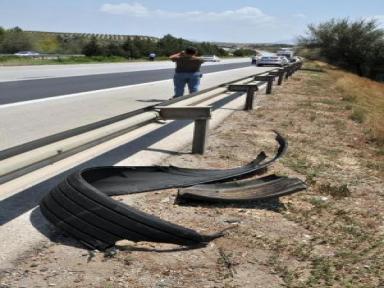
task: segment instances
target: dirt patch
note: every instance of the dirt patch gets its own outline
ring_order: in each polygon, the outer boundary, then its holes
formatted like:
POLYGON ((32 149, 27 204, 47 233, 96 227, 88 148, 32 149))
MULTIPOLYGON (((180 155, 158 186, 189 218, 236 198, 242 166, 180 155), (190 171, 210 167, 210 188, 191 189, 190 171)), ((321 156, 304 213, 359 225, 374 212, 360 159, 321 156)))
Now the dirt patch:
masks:
POLYGON ((381 287, 384 283, 384 237, 383 212, 384 192, 382 163, 384 159, 375 146, 366 139, 364 128, 352 119, 342 92, 333 86, 333 80, 328 74, 314 71, 303 71, 298 73, 270 96, 259 97, 259 109, 249 112, 237 111, 217 129, 211 132, 207 153, 203 156, 184 154, 170 157, 163 163, 187 167, 205 167, 226 168, 245 164, 262 149, 272 155, 276 146, 271 129, 277 129, 287 136, 289 143, 289 153, 283 160, 272 167, 269 172, 300 177, 310 185, 308 191, 268 201, 238 205, 203 205, 193 204, 175 205, 176 189, 116 198, 165 219, 205 232, 212 232, 232 226, 226 233, 225 237, 215 240, 207 246, 193 249, 171 245, 122 241, 118 246, 118 251, 112 250, 105 254, 86 250, 70 238, 57 234, 55 241, 26 254, 17 263, 17 268, 0 272, 0 287, 245 287, 381 287))

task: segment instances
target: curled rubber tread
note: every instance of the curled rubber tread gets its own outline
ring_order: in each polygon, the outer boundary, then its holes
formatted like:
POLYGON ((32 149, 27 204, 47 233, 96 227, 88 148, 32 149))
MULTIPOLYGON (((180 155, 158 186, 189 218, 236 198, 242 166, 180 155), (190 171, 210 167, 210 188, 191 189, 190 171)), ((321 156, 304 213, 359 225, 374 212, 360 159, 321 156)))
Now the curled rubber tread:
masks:
POLYGON ((198 185, 179 189, 177 199, 201 201, 214 203, 219 202, 228 202, 232 203, 237 202, 247 202, 283 196, 298 192, 306 189, 306 186, 304 182, 297 178, 291 178, 273 175, 269 175, 261 178, 243 181, 234 181, 225 183, 209 184, 198 185))
POLYGON ((87 246, 93 249, 98 246, 98 249, 103 250, 107 249, 110 245, 91 236, 73 227, 62 220, 58 219, 56 215, 51 212, 50 208, 48 208, 44 202, 40 202, 40 208, 42 212, 43 215, 53 224, 58 227, 60 227, 60 229, 76 238, 81 242, 87 246))
POLYGON ((42 199, 40 207, 43 214, 54 225, 76 238, 90 247, 102 250, 114 245, 116 241, 123 239, 135 241, 147 241, 178 244, 191 246, 203 244, 222 236, 222 232, 205 235, 193 230, 161 219, 124 204, 109 197, 115 195, 130 194, 163 189, 185 187, 205 183, 211 183, 243 178, 254 174, 270 165, 284 155, 287 149, 287 141, 277 133, 276 140, 279 145, 276 155, 268 161, 264 152, 260 153, 257 158, 245 166, 226 170, 210 169, 190 169, 171 166, 127 167, 97 167, 83 170, 70 175, 42 199))
POLYGON ((80 218, 86 220, 89 224, 93 225, 119 237, 129 238, 133 241, 144 241, 150 239, 138 234, 133 231, 126 229, 125 227, 113 222, 107 220, 99 216, 91 210, 86 210, 84 206, 75 202, 68 197, 58 189, 54 189, 51 194, 56 198, 59 203, 65 207, 71 213, 78 216, 80 218))
POLYGON ((83 232, 97 239, 107 243, 113 243, 119 240, 119 237, 113 235, 109 233, 104 230, 94 226, 80 218, 76 214, 72 214, 68 211, 52 197, 52 194, 49 194, 44 200, 45 204, 51 208, 52 213, 56 215, 56 217, 60 219, 60 222, 64 222, 70 225, 78 230, 83 232))
MULTIPOLYGON (((176 244, 182 243, 184 241, 179 237, 175 237, 171 234, 163 231, 160 223, 150 220, 154 217, 137 210, 137 211, 143 214, 144 217, 136 217, 135 209, 130 206, 128 211, 125 205, 112 199, 106 198, 102 195, 92 194, 88 193, 89 191, 76 190, 64 180, 59 186, 60 190, 69 196, 74 201, 83 206, 84 211, 89 211, 102 217, 111 224, 117 224, 121 226, 123 231, 121 231, 120 236, 124 239, 129 239, 133 241, 153 241, 154 238, 160 242, 171 241, 176 244), (145 228, 142 222, 145 222, 145 216, 150 216, 152 218, 148 219, 148 224, 145 228), (126 231, 127 235, 124 235, 124 231, 126 231)), ((200 235, 191 229, 191 233, 190 237, 197 237, 200 235)), ((95 223, 92 225, 100 225, 100 223, 95 223)), ((169 228, 166 224, 165 228, 169 228)), ((185 242, 188 239, 184 239, 185 242)))
MULTIPOLYGON (((154 234, 157 232, 161 236, 165 233, 167 234, 168 242, 178 244, 182 244, 178 242, 191 242, 197 243, 204 242, 206 237, 204 237, 195 231, 169 222, 152 215, 143 212, 139 210, 114 200, 100 193, 91 186, 90 187, 86 187, 84 182, 80 181, 77 177, 73 177, 69 176, 68 183, 72 183, 72 188, 76 187, 77 192, 87 196, 97 202, 100 210, 102 206, 111 209, 116 213, 123 216, 125 221, 129 221, 131 225, 135 225, 136 229, 151 236, 151 239, 157 239, 158 235, 154 234), (178 235, 179 241, 169 241, 173 238, 172 235, 178 235)), ((160 238, 159 241, 154 242, 163 242, 160 238)), ((116 215, 111 219, 115 219, 116 215)))

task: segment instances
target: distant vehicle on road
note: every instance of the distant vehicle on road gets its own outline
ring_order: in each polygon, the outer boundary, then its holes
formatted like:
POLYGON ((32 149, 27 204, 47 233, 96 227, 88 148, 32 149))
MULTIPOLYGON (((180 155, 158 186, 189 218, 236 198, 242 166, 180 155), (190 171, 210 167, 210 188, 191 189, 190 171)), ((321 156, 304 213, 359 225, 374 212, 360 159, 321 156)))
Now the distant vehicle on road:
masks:
POLYGON ((287 64, 287 60, 284 59, 284 57, 278 56, 262 56, 257 62, 257 66, 279 66, 281 67, 287 64))
POLYGON ((251 64, 252 64, 256 65, 258 60, 262 57, 259 55, 255 55, 251 57, 251 64))
POLYGON ((221 59, 215 55, 204 55, 200 57, 206 62, 220 62, 221 59))
POLYGON ((29 57, 40 56, 41 54, 37 52, 33 51, 20 51, 16 53, 13 54, 16 56, 29 57))
POLYGON ((292 58, 290 62, 290 59, 289 61, 287 57, 283 56, 279 56, 283 63, 283 65, 288 65, 291 61, 292 63, 292 58))
POLYGON ((279 50, 276 53, 277 56, 282 56, 286 57, 290 62, 291 60, 294 56, 294 51, 290 48, 283 48, 279 50))

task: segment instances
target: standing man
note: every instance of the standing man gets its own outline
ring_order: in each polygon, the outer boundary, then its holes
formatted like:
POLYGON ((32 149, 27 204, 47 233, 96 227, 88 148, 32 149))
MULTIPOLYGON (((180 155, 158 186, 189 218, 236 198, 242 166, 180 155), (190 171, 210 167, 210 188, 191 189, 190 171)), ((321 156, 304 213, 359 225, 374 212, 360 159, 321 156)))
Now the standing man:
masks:
POLYGON ((156 56, 157 55, 153 52, 151 52, 151 54, 150 52, 148 56, 149 60, 150 61, 154 61, 156 56))
POLYGON ((172 55, 168 58, 174 62, 176 62, 176 66, 174 78, 174 92, 175 90, 174 98, 178 97, 183 96, 184 92, 185 85, 188 84, 189 94, 199 91, 200 81, 202 75, 200 71, 201 64, 205 61, 201 58, 196 56, 197 54, 197 49, 189 46, 186 50, 172 55))

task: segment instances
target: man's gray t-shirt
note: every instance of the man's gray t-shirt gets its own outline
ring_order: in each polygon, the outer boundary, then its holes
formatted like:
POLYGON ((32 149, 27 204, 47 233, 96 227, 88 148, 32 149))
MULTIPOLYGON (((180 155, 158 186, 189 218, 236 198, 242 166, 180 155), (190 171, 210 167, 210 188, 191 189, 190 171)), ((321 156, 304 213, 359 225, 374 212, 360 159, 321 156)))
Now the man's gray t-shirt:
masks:
POLYGON ((199 72, 200 70, 201 64, 205 61, 202 59, 197 57, 189 56, 182 56, 178 58, 173 61, 176 62, 176 68, 175 72, 178 73, 192 73, 199 72))

